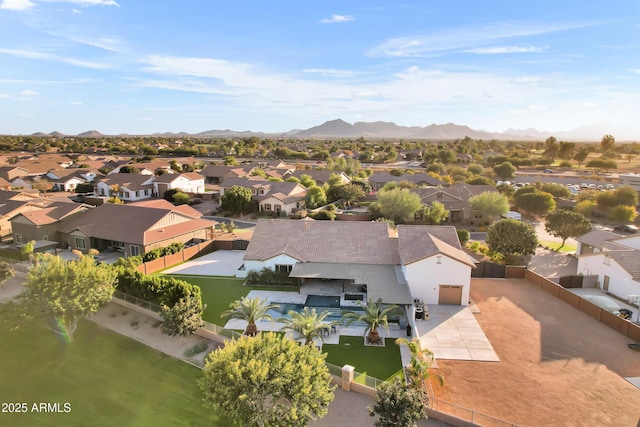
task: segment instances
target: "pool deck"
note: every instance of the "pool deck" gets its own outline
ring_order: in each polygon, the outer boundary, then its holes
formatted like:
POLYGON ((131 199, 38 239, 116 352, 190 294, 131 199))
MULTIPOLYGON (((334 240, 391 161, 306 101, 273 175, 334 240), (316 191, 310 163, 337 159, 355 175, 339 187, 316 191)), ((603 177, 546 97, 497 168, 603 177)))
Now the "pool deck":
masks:
MULTIPOLYGON (((419 337, 423 346, 433 352, 436 359, 451 360, 462 360, 495 362, 500 361, 498 357, 486 336, 475 318, 474 314, 479 312, 474 303, 469 306, 439 305, 428 305, 429 320, 415 320, 416 333, 419 337)), ((314 289, 307 289, 303 287, 300 292, 262 291, 252 291, 248 293, 249 298, 259 297, 274 303, 305 305, 308 294, 317 295, 314 289)), ((330 344, 339 344, 340 335, 351 336, 364 336, 366 332, 366 327, 357 325, 343 326, 338 325, 335 332, 323 336, 321 341, 315 342, 320 347, 323 343, 330 344)), ((284 324, 274 320, 283 315, 275 310, 271 310, 269 314, 273 317, 274 321, 264 320, 257 322, 258 331, 281 331, 284 324)), ((379 332, 382 338, 395 338, 407 337, 407 330, 392 323, 388 331, 380 327, 379 332)), ((228 329, 244 330, 246 326, 246 320, 232 319, 223 326, 228 329)), ((403 365, 410 362, 411 356, 406 346, 401 346, 400 350, 403 365)), ((357 307, 357 303, 353 301, 345 301, 343 297, 340 303, 346 303, 357 307)), ((287 335, 293 339, 301 340, 292 332, 288 330, 287 335)), ((325 292, 325 296, 340 294, 334 290, 332 295, 325 292)))

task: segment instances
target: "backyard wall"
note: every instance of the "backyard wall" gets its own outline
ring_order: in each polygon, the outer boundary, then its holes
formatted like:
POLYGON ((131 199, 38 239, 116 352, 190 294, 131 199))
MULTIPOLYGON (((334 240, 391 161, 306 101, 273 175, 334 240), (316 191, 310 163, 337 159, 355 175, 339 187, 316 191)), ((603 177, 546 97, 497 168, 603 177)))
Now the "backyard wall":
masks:
POLYGON ((180 252, 162 257, 156 259, 142 264, 137 267, 137 270, 145 274, 151 274, 155 272, 172 266, 196 257, 204 255, 213 251, 214 247, 214 241, 210 240, 208 241, 202 242, 187 248, 185 248, 180 252))
POLYGON ((640 325, 621 318, 580 297, 557 284, 527 269, 525 275, 525 280, 543 289, 552 295, 614 330, 635 341, 640 342, 640 325))

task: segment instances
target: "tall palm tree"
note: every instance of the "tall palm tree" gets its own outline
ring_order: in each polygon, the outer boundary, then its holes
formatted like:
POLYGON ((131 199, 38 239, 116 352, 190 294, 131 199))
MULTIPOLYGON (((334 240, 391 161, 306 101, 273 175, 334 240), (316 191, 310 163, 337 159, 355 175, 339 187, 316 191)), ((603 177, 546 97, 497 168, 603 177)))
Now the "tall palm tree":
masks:
POLYGON ((273 321, 273 318, 268 314, 268 310, 277 308, 280 306, 276 304, 271 304, 266 300, 258 297, 252 298, 242 297, 241 299, 235 301, 229 305, 229 309, 222 313, 221 317, 227 320, 234 319, 241 319, 247 321, 247 326, 244 334, 250 336, 255 336, 258 332, 256 321, 264 319, 273 321))
POLYGON ((375 344, 381 341, 378 331, 378 327, 382 326, 388 331, 388 316, 397 312, 398 306, 394 305, 384 306, 380 297, 375 303, 370 298, 366 304, 359 302, 359 306, 363 309, 363 313, 348 311, 344 311, 342 318, 346 322, 346 326, 348 326, 355 321, 361 321, 366 323, 368 327, 365 333, 368 331, 368 342, 375 344))
MULTIPOLYGON (((404 338, 399 338, 394 342, 398 345, 405 344, 411 352, 412 358, 409 365, 405 370, 409 384, 423 395, 426 405, 430 406, 434 395, 433 386, 432 386, 430 369, 434 361, 434 353, 426 348, 423 349, 419 338, 415 338, 411 340, 404 338)), ((441 374, 437 374, 435 377, 441 387, 444 385, 444 379, 441 374)))
POLYGON ((291 317, 282 317, 277 319, 276 321, 286 324, 282 328, 282 330, 290 330, 296 332, 305 338, 305 345, 313 345, 314 340, 319 337, 322 342, 322 333, 331 327, 334 322, 325 322, 324 320, 329 314, 329 312, 325 311, 317 313, 315 308, 306 307, 300 312, 293 310, 289 310, 287 314, 291 317))

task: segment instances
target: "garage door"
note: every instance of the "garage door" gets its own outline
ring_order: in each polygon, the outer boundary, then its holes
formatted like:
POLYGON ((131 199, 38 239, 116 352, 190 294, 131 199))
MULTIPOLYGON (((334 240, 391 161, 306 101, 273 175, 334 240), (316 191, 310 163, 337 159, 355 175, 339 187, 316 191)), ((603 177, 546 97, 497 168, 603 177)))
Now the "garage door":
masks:
POLYGON ((461 305, 462 295, 462 286, 446 285, 440 285, 439 292, 439 304, 444 305, 461 305))

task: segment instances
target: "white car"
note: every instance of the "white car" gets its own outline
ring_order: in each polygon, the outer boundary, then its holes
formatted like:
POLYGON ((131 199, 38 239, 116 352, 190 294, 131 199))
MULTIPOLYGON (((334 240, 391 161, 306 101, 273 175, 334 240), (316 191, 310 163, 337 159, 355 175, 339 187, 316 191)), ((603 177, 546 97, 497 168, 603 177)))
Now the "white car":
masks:
POLYGON ((606 296, 585 296, 584 298, 589 301, 607 311, 615 315, 619 315, 622 308, 615 300, 606 296))

